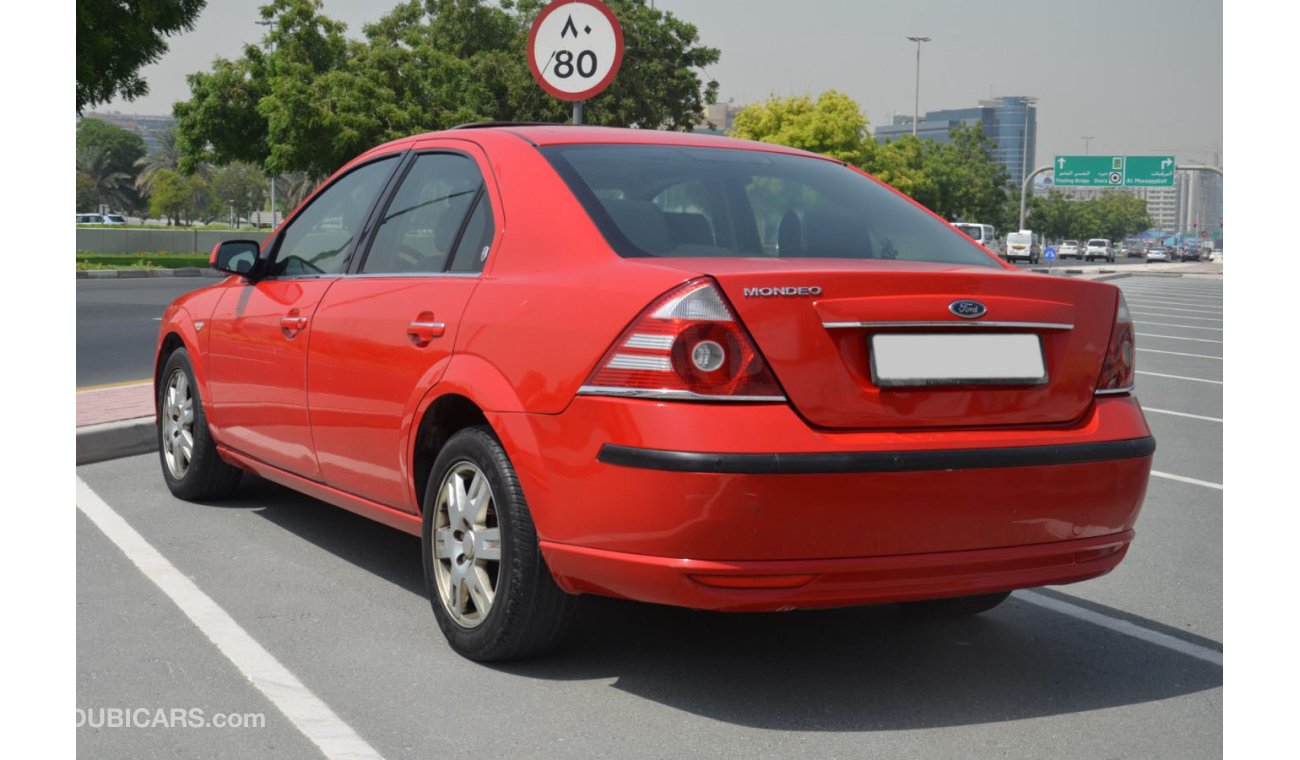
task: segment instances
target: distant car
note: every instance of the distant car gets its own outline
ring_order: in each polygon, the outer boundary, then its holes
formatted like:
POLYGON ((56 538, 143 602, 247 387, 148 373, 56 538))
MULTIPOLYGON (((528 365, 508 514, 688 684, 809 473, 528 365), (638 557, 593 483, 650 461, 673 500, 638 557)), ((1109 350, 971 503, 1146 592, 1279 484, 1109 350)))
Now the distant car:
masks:
POLYGON ((1202 258, 1202 253, 1200 250, 1191 248, 1183 248, 1179 255, 1179 260, 1186 262, 1187 261, 1200 261, 1202 258))
POLYGON ((233 494, 244 469, 418 536, 433 615, 455 651, 478 661, 535 655, 559 642, 576 593, 698 608, 752 612, 916 601, 927 614, 973 614, 1004 601, 1012 589, 1081 581, 1111 571, 1126 556, 1156 447, 1134 393, 1134 323, 1119 288, 1109 283, 1021 274, 928 211, 850 165, 783 146, 688 133, 575 126, 483 125, 397 140, 364 153, 321 186, 267 241, 223 240, 210 261, 226 278, 180 297, 162 316, 154 376, 162 478, 178 498, 201 501, 233 494))
POLYGON ((1058 251, 1058 258, 1063 259, 1078 259, 1080 256, 1080 249, 1078 240, 1066 240, 1061 245, 1058 251))
POLYGON ((98 214, 76 214, 76 224, 81 225, 101 225, 105 223, 103 215, 98 214))
POLYGON ((1090 239, 1087 243, 1084 252, 1084 261, 1101 260, 1111 262, 1115 262, 1115 255, 1110 241, 1105 239, 1090 239))
POLYGON ((1145 256, 1149 248, 1138 245, 1130 245, 1125 248, 1125 256, 1132 258, 1141 258, 1145 256))
POLYGON ((118 214, 106 214, 102 216, 104 225, 110 225, 121 226, 127 223, 124 217, 118 214))
POLYGON ((1035 264, 1039 261, 1042 247, 1040 236, 1029 231, 1011 232, 1007 235, 1004 256, 1007 261, 1023 260, 1031 264, 1035 264))
POLYGON ((1146 260, 1149 262, 1166 262, 1171 261, 1171 253, 1165 249, 1156 247, 1149 250, 1146 255, 1146 260))

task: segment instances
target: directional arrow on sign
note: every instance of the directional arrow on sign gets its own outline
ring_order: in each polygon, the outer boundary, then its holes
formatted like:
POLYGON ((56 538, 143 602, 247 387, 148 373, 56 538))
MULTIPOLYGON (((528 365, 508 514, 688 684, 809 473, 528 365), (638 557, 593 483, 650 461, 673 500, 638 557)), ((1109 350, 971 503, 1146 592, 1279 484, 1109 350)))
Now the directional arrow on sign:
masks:
POLYGON ((1063 169, 1066 162, 1066 161, 1064 157, 1060 157, 1059 159, 1058 157, 1058 168, 1063 169))

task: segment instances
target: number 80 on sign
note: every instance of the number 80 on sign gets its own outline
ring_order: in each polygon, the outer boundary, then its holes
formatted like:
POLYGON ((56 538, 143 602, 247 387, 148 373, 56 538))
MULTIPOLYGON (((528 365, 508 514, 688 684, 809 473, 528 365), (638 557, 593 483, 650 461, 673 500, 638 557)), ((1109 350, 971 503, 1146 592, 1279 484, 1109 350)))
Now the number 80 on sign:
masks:
POLYGON ((531 28, 528 43, 529 66, 538 84, 552 96, 567 101, 586 100, 604 90, 617 74, 623 55, 623 37, 620 24, 609 9, 597 0, 556 0, 540 11, 531 28))

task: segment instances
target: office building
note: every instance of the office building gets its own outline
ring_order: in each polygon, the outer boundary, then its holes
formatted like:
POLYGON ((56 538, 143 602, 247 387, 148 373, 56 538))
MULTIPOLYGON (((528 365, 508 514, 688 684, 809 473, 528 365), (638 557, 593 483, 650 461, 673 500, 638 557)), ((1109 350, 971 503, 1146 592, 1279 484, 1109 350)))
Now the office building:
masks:
MULTIPOLYGON (((1007 169, 1012 187, 1019 188, 1028 172, 1032 170, 1036 157, 1036 111, 1035 98, 1023 96, 1005 96, 989 100, 981 100, 978 107, 932 111, 922 115, 917 125, 917 137, 943 143, 950 142, 950 130, 959 127, 968 127, 980 122, 984 132, 995 144, 993 158, 1007 169)), ((877 127, 872 134, 878 142, 889 142, 912 133, 912 116, 896 115, 890 124, 877 127)))

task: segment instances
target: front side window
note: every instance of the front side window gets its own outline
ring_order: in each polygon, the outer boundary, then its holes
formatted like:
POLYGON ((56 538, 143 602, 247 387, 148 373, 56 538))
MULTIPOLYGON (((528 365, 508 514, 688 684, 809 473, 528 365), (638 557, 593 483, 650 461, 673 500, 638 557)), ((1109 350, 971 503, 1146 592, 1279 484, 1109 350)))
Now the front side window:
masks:
POLYGON ((391 156, 359 167, 335 182, 321 193, 288 225, 283 234, 271 272, 272 276, 291 276, 337 274, 344 270, 349 254, 361 233, 367 216, 396 164, 396 156, 391 156))
POLYGON ((487 207, 482 176, 473 160, 460 154, 438 153, 420 155, 408 171, 396 193, 384 212, 362 268, 363 273, 436 273, 446 271, 463 240, 473 236, 475 244, 482 239, 483 225, 482 214, 490 215, 490 211, 471 214, 478 206, 487 207))
POLYGON ((747 150, 641 145, 563 145, 541 148, 617 253, 626 257, 757 257, 877 259, 945 262, 1000 267, 996 260, 945 225, 888 189, 840 164, 818 158, 747 150))

